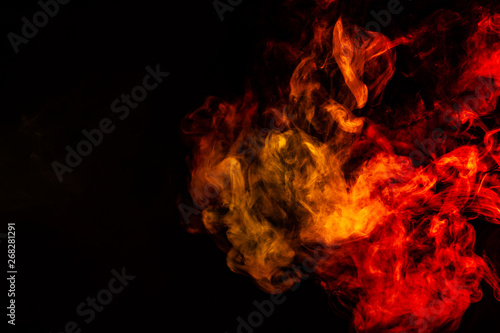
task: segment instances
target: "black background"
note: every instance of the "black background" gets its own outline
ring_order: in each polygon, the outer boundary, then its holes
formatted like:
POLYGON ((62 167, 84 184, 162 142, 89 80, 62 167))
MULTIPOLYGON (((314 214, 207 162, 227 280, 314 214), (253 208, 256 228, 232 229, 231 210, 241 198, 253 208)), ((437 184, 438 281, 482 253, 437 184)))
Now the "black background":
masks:
MULTIPOLYGON (((246 0, 221 22, 210 1, 104 1, 94 2, 74 0, 61 6, 59 13, 15 54, 6 36, 10 31, 20 34, 23 16, 30 18, 39 8, 35 0, 2 3, 0 22, 3 34, 0 58, 0 208, 3 233, 7 222, 17 222, 17 332, 63 332, 67 321, 76 321, 84 332, 236 332, 238 316, 245 317, 254 310, 253 301, 268 299, 248 278, 230 272, 225 263, 225 256, 207 235, 193 235, 183 230, 177 207, 178 198, 187 201, 187 167, 185 161, 188 150, 181 141, 179 126, 182 117, 202 104, 206 96, 233 97, 243 93, 245 80, 252 71, 252 61, 262 55, 256 53, 258 41, 265 37, 287 37, 278 15, 283 5, 278 1, 246 0), (81 130, 97 128, 100 119, 110 116, 117 128, 80 165, 59 184, 51 166, 52 161, 64 162, 66 145, 74 146, 82 139, 81 130), (125 120, 119 121, 110 109, 111 102, 141 83, 147 66, 158 65, 171 75, 125 120), (137 277, 88 325, 74 312, 77 305, 107 286, 112 269, 122 269, 137 277)), ((297 291, 286 293, 287 301, 255 332, 346 332, 350 330, 349 321, 334 314, 323 291, 313 281, 304 281, 297 291)), ((467 310, 461 332, 498 332, 500 305, 493 298, 491 288, 484 286, 484 299, 467 310)), ((427 1, 396 18, 394 24, 408 25, 408 17, 415 21, 442 6, 451 6, 449 2, 435 3, 427 1)), ((478 248, 495 248, 486 241, 499 234, 497 227, 480 224, 478 228, 478 248)), ((381 1, 372 8, 383 8, 385 2, 381 1)))

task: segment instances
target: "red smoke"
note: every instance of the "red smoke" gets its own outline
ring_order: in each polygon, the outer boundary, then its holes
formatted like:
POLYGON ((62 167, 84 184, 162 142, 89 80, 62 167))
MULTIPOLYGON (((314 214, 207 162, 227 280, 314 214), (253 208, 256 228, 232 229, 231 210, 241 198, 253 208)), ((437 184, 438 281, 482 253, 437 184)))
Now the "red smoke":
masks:
POLYGON ((362 29, 340 14, 339 1, 320 0, 298 43, 268 43, 266 57, 276 57, 292 69, 284 81, 275 83, 274 103, 262 103, 254 89, 233 103, 211 99, 185 119, 184 130, 187 142, 192 145, 190 190, 194 201, 204 208, 202 215, 204 227, 227 253, 227 262, 232 271, 250 274, 264 291, 285 290, 300 278, 300 271, 295 275, 283 273, 295 263, 311 254, 318 244, 324 246, 326 255, 318 263, 315 275, 327 292, 352 311, 354 327, 359 332, 430 332, 456 329, 467 308, 482 297, 480 283, 484 278, 500 301, 500 280, 487 256, 475 254, 475 231, 472 223, 500 223, 500 186, 498 168, 500 161, 498 101, 500 73, 500 14, 489 8, 474 6, 467 15, 447 10, 437 11, 413 28, 390 37, 362 29), (404 85, 421 88, 404 90, 404 85))

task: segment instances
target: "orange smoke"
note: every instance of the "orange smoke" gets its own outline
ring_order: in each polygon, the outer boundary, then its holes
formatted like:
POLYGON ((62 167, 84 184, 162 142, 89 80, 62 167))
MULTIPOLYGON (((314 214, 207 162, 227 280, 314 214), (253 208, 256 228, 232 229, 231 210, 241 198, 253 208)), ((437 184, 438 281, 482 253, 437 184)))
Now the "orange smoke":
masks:
POLYGON ((258 103, 258 97, 251 90, 237 102, 229 103, 210 98, 202 107, 186 117, 184 131, 187 141, 192 147, 190 190, 194 201, 205 208, 202 214, 204 229, 213 235, 223 250, 227 251, 227 262, 232 271, 250 275, 265 291, 286 290, 301 277, 283 273, 301 258, 310 256, 316 245, 323 245, 326 254, 318 263, 315 275, 327 292, 353 311, 353 324, 358 332, 376 331, 397 332, 408 330, 423 332, 457 328, 466 309, 482 297, 480 283, 484 278, 500 301, 500 281, 487 257, 475 254, 475 231, 470 222, 478 218, 500 224, 500 184, 497 170, 500 160, 498 116, 495 111, 500 93, 497 84, 500 79, 500 14, 493 14, 482 8, 476 8, 477 20, 468 21, 450 11, 439 11, 416 28, 392 40, 379 33, 366 31, 339 18, 332 25, 324 13, 333 1, 320 1, 310 40, 306 46, 285 46, 295 67, 288 85, 273 105, 258 103), (395 106, 388 102, 394 96, 384 96, 396 72, 396 55, 401 48, 412 61, 399 75, 407 80, 426 80, 434 92, 431 98, 416 94, 395 106), (446 36, 456 27, 467 28, 469 32, 461 45, 461 51, 452 51, 459 62, 455 64, 445 48, 446 36), (207 187, 216 195, 204 197, 207 187), (440 43, 428 43, 435 35, 440 43))

